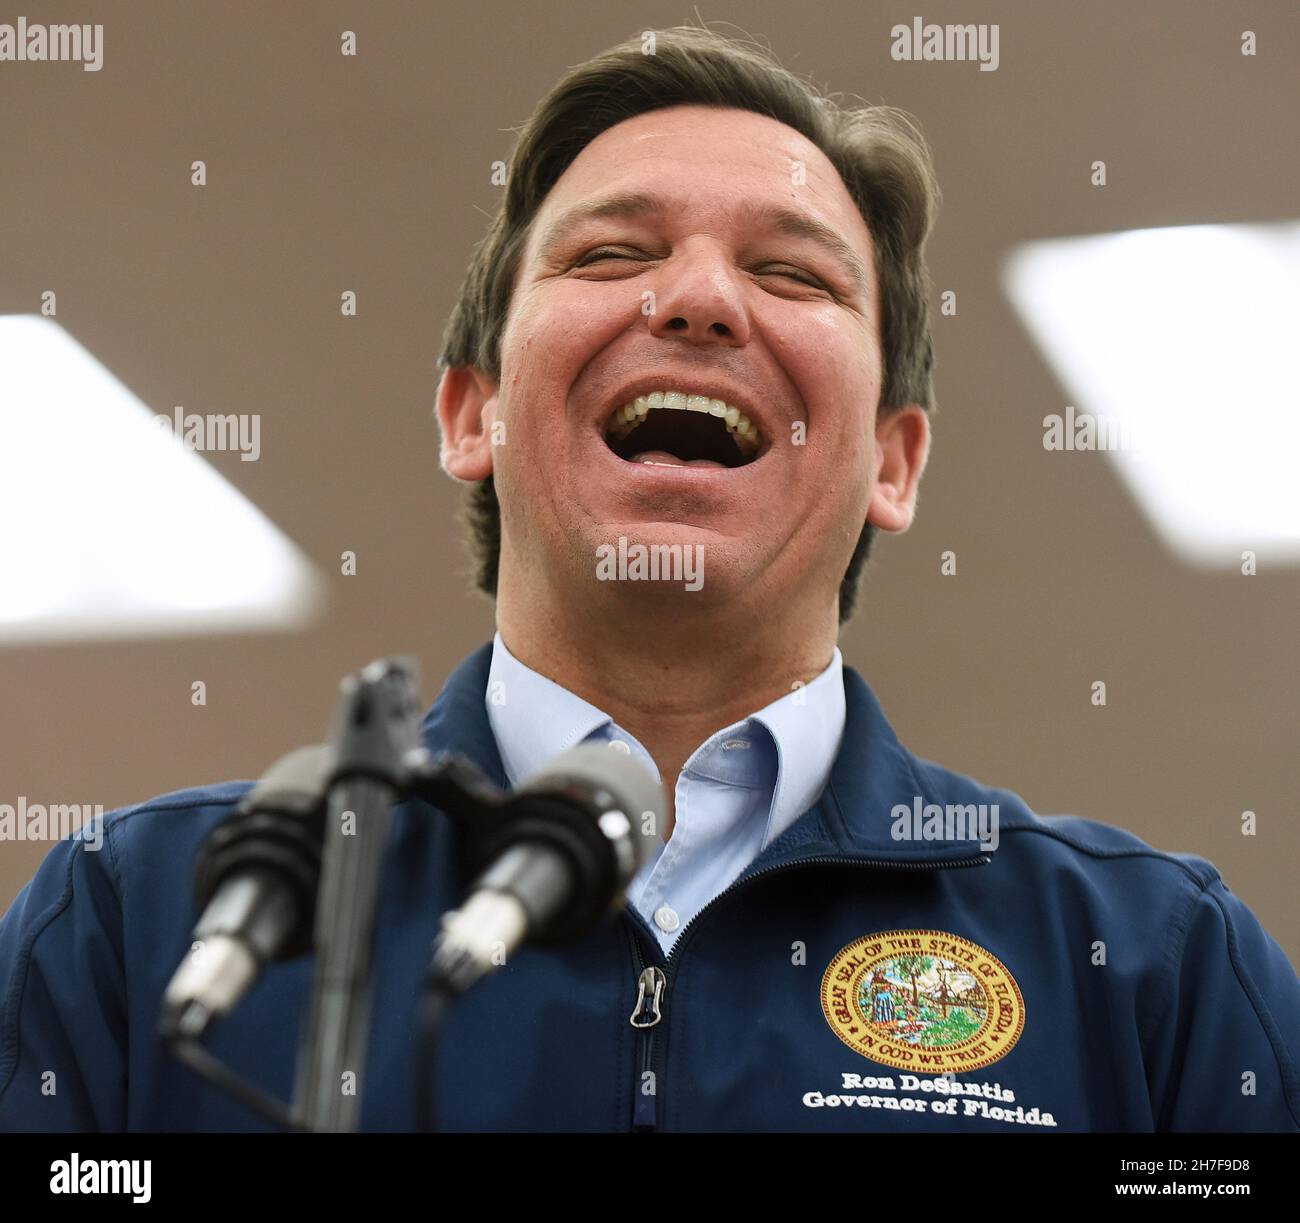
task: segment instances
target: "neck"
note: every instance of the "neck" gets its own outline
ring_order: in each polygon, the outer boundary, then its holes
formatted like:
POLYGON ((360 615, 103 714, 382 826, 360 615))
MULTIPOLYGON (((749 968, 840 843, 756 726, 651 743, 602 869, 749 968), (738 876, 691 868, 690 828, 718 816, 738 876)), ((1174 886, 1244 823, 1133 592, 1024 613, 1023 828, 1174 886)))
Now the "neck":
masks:
POLYGON ((668 802, 668 827, 662 831, 665 841, 672 834, 674 787, 686 759, 715 732, 743 719, 822 673, 833 658, 838 624, 833 606, 818 626, 807 608, 792 602, 785 614, 745 615, 732 608, 708 609, 687 603, 679 610, 668 605, 649 615, 644 601, 618 615, 618 605, 584 609, 562 599, 538 598, 538 591, 515 592, 504 581, 498 593, 497 622, 504 644, 520 662, 602 710, 646 748, 659 769, 668 802))

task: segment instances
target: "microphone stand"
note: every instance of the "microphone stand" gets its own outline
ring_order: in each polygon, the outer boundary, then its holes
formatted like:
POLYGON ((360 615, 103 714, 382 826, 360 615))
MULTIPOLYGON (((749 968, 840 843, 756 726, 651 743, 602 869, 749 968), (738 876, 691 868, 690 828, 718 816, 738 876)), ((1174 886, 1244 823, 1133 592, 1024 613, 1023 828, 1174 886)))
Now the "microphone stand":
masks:
MULTIPOLYGON (((492 966, 483 958, 483 918, 495 934, 503 914, 519 913, 538 923, 533 935, 551 943, 574 935, 604 909, 616 876, 630 878, 636 868, 628 814, 610 807, 597 823, 559 794, 569 791, 602 804, 616 800, 603 773, 567 755, 568 765, 549 779, 553 793, 502 792, 471 760, 449 752, 431 753, 418 742, 421 707, 414 659, 384 658, 342 681, 342 698, 330 736, 328 782, 316 791, 325 813, 313 937, 316 957, 308 1024, 299 1047, 291 1110, 214 1057, 200 1042, 206 1026, 183 1025, 164 1014, 159 1033, 173 1055, 201 1077, 282 1128, 311 1132, 353 1132, 358 1129, 370 1024, 375 921, 383 860, 395 804, 414 798, 440 810, 460 826, 464 841, 459 850, 461 872, 472 878, 492 863, 491 886, 445 918, 423 994, 417 1061, 421 1070, 417 1107, 424 1131, 432 1128, 433 1062, 439 1025, 449 1005, 492 966), (536 869, 538 851, 561 860, 584 884, 585 903, 551 914, 555 875, 536 869), (507 853, 524 840, 534 845, 533 856, 507 853), (516 901, 490 899, 494 886, 516 896, 516 901)), ((629 811, 652 804, 621 787, 629 811)), ((293 793, 297 804, 312 801, 312 788, 293 793)), ((516 940, 523 928, 504 930, 516 940)))
POLYGON ((295 1081, 295 1116, 308 1132, 354 1132, 358 1127, 370 1018, 374 923, 383 853, 391 823, 391 807, 405 797, 408 755, 418 744, 420 707, 414 661, 384 658, 342 682, 343 699, 332 736, 337 763, 328 793, 323 859, 314 938, 316 962, 309 1023, 295 1081))
MULTIPOLYGON (((419 744, 420 701, 414 660, 385 657, 344 680, 329 744, 301 751, 327 755, 330 764, 314 792, 307 777, 282 778, 282 791, 267 792, 263 802, 291 803, 297 815, 318 804, 323 831, 316 872, 301 863, 312 898, 311 939, 281 947, 273 958, 284 959, 314 949, 316 958, 308 1022, 298 1046, 293 1106, 283 1103, 215 1057, 202 1043, 212 1021, 238 1003, 238 996, 206 1022, 183 1022, 164 1005, 158 1033, 171 1055, 203 1079, 280 1128, 298 1132, 349 1132, 357 1130, 369 1030, 374 927, 383 858, 394 804, 416 797, 442 810, 464 827, 466 862, 482 861, 495 847, 509 818, 502 793, 470 760, 445 751, 435 756, 419 744)), ((200 856, 206 870, 218 872, 230 850, 228 834, 216 850, 209 844, 200 856)), ((186 997, 185 963, 169 987, 186 997)), ((243 847, 252 861, 268 855, 267 844, 243 847)), ((276 764, 269 777, 300 753, 276 764)), ((285 866, 273 853, 267 860, 285 866)))

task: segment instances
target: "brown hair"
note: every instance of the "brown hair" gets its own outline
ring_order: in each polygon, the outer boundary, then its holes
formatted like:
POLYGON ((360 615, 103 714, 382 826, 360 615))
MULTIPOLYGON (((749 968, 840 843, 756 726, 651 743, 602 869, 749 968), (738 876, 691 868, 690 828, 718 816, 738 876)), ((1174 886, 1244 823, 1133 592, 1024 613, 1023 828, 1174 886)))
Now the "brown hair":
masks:
MULTIPOLYGON (((518 134, 502 205, 475 251, 443 338, 440 367, 473 366, 500 382, 500 343, 509 311, 511 287, 535 216, 553 184, 590 141, 606 130, 638 114, 677 105, 706 105, 750 110, 788 125, 816 145, 838 171, 873 236, 880 298, 884 376, 880 412, 914 403, 931 411, 933 354, 928 317, 929 281, 923 251, 939 202, 939 191, 926 141, 909 115, 886 106, 843 106, 781 67, 767 50, 701 28, 682 26, 635 36, 570 70, 541 101, 518 134)), ((480 590, 495 596, 500 547, 500 511, 491 476, 470 490, 465 513, 480 590)), ((851 616, 874 528, 865 523, 840 589, 839 622, 851 616)))

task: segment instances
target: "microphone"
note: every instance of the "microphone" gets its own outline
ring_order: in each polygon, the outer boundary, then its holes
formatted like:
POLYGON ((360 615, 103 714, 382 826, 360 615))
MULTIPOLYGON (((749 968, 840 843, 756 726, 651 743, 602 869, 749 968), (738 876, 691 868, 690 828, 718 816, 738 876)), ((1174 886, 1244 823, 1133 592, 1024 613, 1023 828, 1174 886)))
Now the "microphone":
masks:
POLYGON ((464 905, 444 916, 430 971, 430 986, 457 996, 504 962, 505 955, 526 941, 560 943, 586 933, 610 907, 622 901, 626 886, 653 856, 667 804, 661 785, 643 766, 608 744, 584 743, 543 767, 505 800, 500 824, 485 851, 490 864, 475 882, 464 905))
POLYGON ((326 791, 334 769, 334 749, 327 744, 297 749, 277 762, 241 801, 234 814, 210 833, 196 863, 195 898, 202 915, 194 930, 192 947, 165 990, 160 1028, 165 1037, 201 1038, 215 1020, 231 1011, 251 987, 267 963, 301 955, 310 949, 321 866, 326 791))

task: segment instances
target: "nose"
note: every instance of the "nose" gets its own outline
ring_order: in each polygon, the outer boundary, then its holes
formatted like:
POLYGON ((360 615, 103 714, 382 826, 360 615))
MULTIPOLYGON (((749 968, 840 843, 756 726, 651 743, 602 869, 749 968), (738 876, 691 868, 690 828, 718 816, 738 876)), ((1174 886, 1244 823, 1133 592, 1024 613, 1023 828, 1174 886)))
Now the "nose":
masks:
POLYGON ((651 333, 661 338, 676 336, 698 344, 712 343, 738 347, 749 342, 749 321, 742 290, 730 261, 721 245, 702 238, 693 243, 683 245, 677 256, 664 265, 650 322, 651 333))

